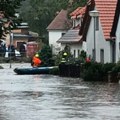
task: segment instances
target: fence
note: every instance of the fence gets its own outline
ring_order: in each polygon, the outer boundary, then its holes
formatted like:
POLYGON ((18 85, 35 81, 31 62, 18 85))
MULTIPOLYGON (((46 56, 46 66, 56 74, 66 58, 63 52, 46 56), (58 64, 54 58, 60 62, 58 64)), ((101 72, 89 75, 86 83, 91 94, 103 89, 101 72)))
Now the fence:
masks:
POLYGON ((80 72, 81 66, 76 64, 60 64, 59 66, 60 76, 65 77, 80 77, 80 72))

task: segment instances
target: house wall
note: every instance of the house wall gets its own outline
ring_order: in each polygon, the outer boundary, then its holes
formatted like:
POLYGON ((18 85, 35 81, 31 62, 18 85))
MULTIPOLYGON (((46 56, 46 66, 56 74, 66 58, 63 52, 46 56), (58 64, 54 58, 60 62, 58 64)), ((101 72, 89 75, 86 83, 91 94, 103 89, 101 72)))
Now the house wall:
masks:
POLYGON ((73 23, 73 27, 75 27, 79 25, 80 27, 81 25, 81 18, 75 18, 77 19, 72 19, 73 23))
POLYGON ((66 33, 66 31, 62 30, 64 31, 60 30, 53 30, 49 31, 49 44, 52 48, 52 50, 53 54, 57 54, 61 49, 61 47, 60 43, 57 42, 57 41, 61 36, 62 38, 62 33, 66 33))
MULTIPOLYGON (((80 55, 81 51, 83 50, 87 51, 85 50, 86 48, 86 42, 82 42, 84 43, 81 42, 80 43, 76 43, 68 44, 67 45, 69 45, 71 54, 76 58, 80 55)), ((66 45, 67 44, 62 43, 61 45, 61 49, 64 50, 64 49, 66 45)))
POLYGON ((117 63, 120 59, 120 17, 119 15, 118 26, 117 24, 116 35, 115 45, 116 51, 116 56, 115 54, 116 61, 117 63))
MULTIPOLYGON (((111 55, 110 50, 111 52, 110 47, 111 49, 110 44, 110 42, 105 40, 102 29, 100 22, 100 19, 99 22, 99 30, 95 32, 96 37, 95 35, 96 47, 96 60, 97 62, 101 62, 100 54, 100 50, 103 49, 104 51, 104 63, 111 62, 111 55)), ((86 40, 87 41, 86 45, 87 49, 87 54, 91 56, 92 58, 93 56, 94 42, 94 22, 93 18, 92 18, 89 28, 86 40)))

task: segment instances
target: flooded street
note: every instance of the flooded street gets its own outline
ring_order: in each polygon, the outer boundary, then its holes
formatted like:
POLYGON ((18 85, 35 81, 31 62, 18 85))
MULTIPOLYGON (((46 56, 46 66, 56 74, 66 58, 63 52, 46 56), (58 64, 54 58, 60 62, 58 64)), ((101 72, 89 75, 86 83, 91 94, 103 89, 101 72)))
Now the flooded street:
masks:
POLYGON ((65 78, 57 76, 49 75, 16 75, 13 70, 16 67, 26 67, 30 64, 26 64, 22 63, 24 64, 12 64, 12 68, 9 68, 9 64, 3 64, 1 65, 5 68, 4 69, 0 69, 0 120, 119 120, 120 118, 120 84, 118 83, 111 83, 91 82, 86 82, 82 80, 79 78, 65 78))

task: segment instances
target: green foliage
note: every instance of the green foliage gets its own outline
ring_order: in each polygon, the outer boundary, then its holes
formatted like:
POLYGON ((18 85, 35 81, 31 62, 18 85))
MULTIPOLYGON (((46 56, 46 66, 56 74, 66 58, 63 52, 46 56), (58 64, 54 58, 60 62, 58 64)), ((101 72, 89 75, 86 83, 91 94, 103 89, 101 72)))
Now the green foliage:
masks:
POLYGON ((120 72, 120 61, 118 61, 112 69, 111 71, 112 73, 116 73, 120 72))
POLYGON ((27 1, 23 2, 23 5, 20 10, 21 15, 23 19, 23 20, 28 22, 30 26, 30 30, 34 31, 35 32, 39 33, 39 37, 40 36, 43 38, 48 39, 47 32, 46 28, 55 17, 57 15, 56 13, 60 11, 62 9, 68 9, 68 7, 71 12, 73 12, 70 10, 74 10, 79 6, 83 6, 86 2, 88 0, 81 0, 83 1, 75 0, 73 1, 72 5, 69 4, 70 0, 25 0, 27 1))
POLYGON ((64 50, 59 52, 58 55, 57 54, 54 58, 55 60, 55 64, 58 65, 60 64, 63 57, 63 53, 67 52, 65 53, 67 53, 66 60, 67 60, 66 64, 78 64, 85 63, 86 53, 86 52, 82 50, 78 58, 74 58, 70 51, 70 48, 67 44, 64 49, 64 50))
POLYGON ((73 56, 72 55, 70 51, 70 48, 67 44, 64 49, 64 50, 61 51, 57 54, 59 55, 54 56, 55 61, 55 65, 59 65, 61 62, 62 58, 65 58, 66 62, 67 60, 66 64, 71 64, 69 63, 74 62, 73 56), (67 56, 64 56, 64 53, 67 53, 67 56))
POLYGON ((0 20, 2 23, 6 22, 11 21, 11 23, 9 27, 5 28, 4 26, 0 26, 0 39, 2 36, 4 31, 5 33, 15 27, 16 27, 16 23, 18 23, 18 21, 19 20, 15 19, 16 8, 17 10, 20 6, 22 1, 25 1, 23 0, 0 0, 0 11, 3 12, 4 16, 2 19, 0 19, 0 20), (4 27, 4 30, 2 30, 2 27, 4 27), (1 20, 3 19, 4 17, 4 20, 1 20), (12 28, 11 27, 12 25, 12 28))
POLYGON ((80 62, 81 63, 85 63, 86 56, 86 52, 83 50, 82 50, 78 58, 80 62))
POLYGON ((16 13, 16 9, 17 9, 21 6, 21 2, 25 0, 0 0, 0 11, 4 11, 5 13, 5 17, 9 18, 10 17, 14 17, 15 13, 16 13))
MULTIPOLYGON (((39 33, 40 36, 47 39, 47 31, 46 29, 47 27, 54 18, 56 14, 56 12, 61 10, 61 3, 60 5, 61 1, 60 3, 61 0, 30 0, 30 1, 28 9, 26 8, 28 10, 24 11, 21 8, 21 16, 22 16, 24 20, 28 22, 30 26, 30 29, 35 32, 39 33)), ((64 6, 65 4, 66 0, 65 2, 64 0, 64 6)))
POLYGON ((70 7, 69 12, 70 13, 74 11, 77 7, 81 7, 86 5, 84 4, 86 4, 88 0, 73 0, 72 6, 70 7))
POLYGON ((82 76, 84 80, 94 81, 98 81, 102 79, 102 74, 101 76, 102 70, 102 64, 100 63, 96 63, 93 62, 89 63, 85 63, 84 66, 83 71, 84 69, 83 74, 83 76, 82 76))
POLYGON ((54 62, 52 58, 52 51, 50 47, 51 46, 45 45, 44 45, 42 49, 40 49, 42 50, 37 53, 39 54, 41 61, 42 59, 43 66, 53 66, 54 64, 54 62))
POLYGON ((96 81, 100 81, 105 79, 103 78, 108 75, 108 72, 112 70, 116 65, 115 63, 108 63, 104 64, 100 63, 91 62, 89 63, 85 63, 83 66, 83 72, 82 76, 84 80, 96 81))
POLYGON ((62 52, 60 51, 57 55, 53 56, 53 58, 55 61, 55 65, 59 65, 61 61, 62 57, 62 52))
POLYGON ((103 66, 102 71, 103 75, 108 75, 106 74, 110 71, 112 71, 112 69, 117 65, 115 63, 105 63, 107 64, 103 64, 103 66))
POLYGON ((118 64, 117 64, 113 67, 111 71, 112 73, 116 73, 120 72, 120 63, 118 64))

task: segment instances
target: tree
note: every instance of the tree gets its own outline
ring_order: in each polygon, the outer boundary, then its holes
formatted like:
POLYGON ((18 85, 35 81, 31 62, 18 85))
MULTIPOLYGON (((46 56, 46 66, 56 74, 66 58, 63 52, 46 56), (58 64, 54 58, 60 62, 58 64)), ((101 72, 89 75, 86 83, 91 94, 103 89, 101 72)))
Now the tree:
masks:
POLYGON ((0 30, 0 38, 1 38, 4 31, 4 30, 9 29, 10 29, 10 25, 15 26, 14 21, 15 21, 17 20, 13 18, 15 17, 16 9, 18 9, 20 6, 22 1, 25 1, 23 0, 0 0, 0 23, 1 21, 0 30), (8 24, 7 29, 4 25, 4 22, 5 24, 7 22, 8 24), (2 27, 6 28, 3 30, 2 27))
POLYGON ((38 53, 40 57, 41 61, 42 59, 43 66, 53 66, 54 65, 54 61, 52 59, 52 48, 51 50, 50 46, 46 45, 44 45, 40 51, 38 53))
POLYGON ((43 37, 41 38, 45 38, 44 40, 48 39, 47 38, 47 31, 46 29, 47 27, 57 14, 56 13, 62 9, 69 9, 71 11, 78 7, 79 6, 83 6, 87 0, 72 0, 72 3, 71 0, 27 0, 27 2, 24 2, 22 8, 19 10, 22 12, 20 12, 23 19, 24 20, 28 22, 30 26, 30 30, 34 31, 35 32, 39 33, 39 36, 43 37), (23 9, 24 8, 26 9, 23 9))

